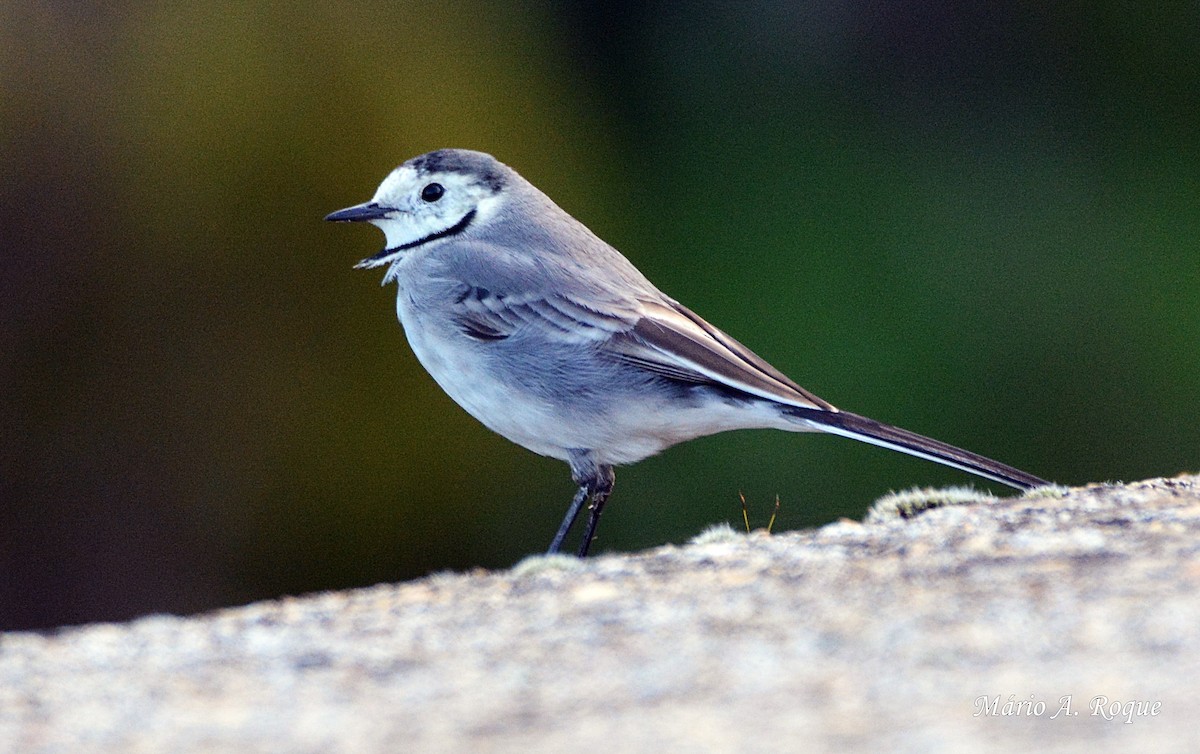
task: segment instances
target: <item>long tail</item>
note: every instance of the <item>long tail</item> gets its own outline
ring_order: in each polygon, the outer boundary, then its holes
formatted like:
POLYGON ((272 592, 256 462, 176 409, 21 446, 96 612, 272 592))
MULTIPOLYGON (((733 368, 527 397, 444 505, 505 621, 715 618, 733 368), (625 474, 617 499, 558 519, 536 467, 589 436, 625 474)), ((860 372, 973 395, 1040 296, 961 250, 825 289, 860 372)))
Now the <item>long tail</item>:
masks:
POLYGON ((785 414, 807 421, 816 429, 872 444, 956 468, 1019 489, 1028 489, 1048 484, 1048 482, 1023 471, 937 440, 930 438, 853 413, 788 406, 782 410, 785 414))

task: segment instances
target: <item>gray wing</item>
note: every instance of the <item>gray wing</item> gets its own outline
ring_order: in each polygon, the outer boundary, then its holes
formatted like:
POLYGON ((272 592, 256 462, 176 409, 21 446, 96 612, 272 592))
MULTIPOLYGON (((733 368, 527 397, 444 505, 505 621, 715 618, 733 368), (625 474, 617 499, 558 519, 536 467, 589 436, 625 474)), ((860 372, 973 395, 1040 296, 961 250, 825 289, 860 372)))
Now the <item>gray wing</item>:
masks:
POLYGON ((832 405, 807 391, 744 346, 681 305, 669 300, 617 299, 598 300, 570 294, 539 292, 510 293, 461 282, 456 289, 451 315, 462 333, 478 341, 501 341, 521 332, 558 343, 589 347, 599 356, 611 358, 669 379, 700 384, 714 384, 789 405, 818 410, 835 410, 832 405))
POLYGON ((533 260, 512 250, 476 242, 458 245, 453 256, 442 258, 438 277, 453 287, 451 314, 463 333, 480 341, 500 341, 522 331, 565 344, 587 345, 599 354, 676 381, 714 384, 796 407, 837 411, 831 404, 808 392, 742 344, 659 291, 629 264, 623 275, 603 276, 602 265, 581 264, 576 260, 533 260))
POLYGON ((503 246, 474 241, 459 243, 424 261, 426 268, 421 271, 419 289, 435 291, 436 302, 430 302, 443 316, 447 313, 463 333, 478 340, 503 340, 520 332, 533 337, 543 337, 564 344, 601 344, 617 333, 631 330, 640 316, 637 295, 642 290, 655 290, 644 278, 634 281, 608 280, 594 269, 549 254, 536 259, 519 251, 522 245, 503 246))
POLYGON ((462 283, 456 290, 452 316, 464 334, 479 340, 503 340, 523 329, 557 342, 601 345, 613 336, 633 328, 637 320, 636 306, 609 301, 602 305, 585 303, 564 294, 534 293, 508 293, 462 283))
POLYGON ((786 404, 805 408, 837 411, 832 405, 807 391, 746 347, 680 304, 664 297, 660 302, 642 302, 642 315, 631 330, 616 335, 609 341, 609 348, 622 358, 647 369, 680 379, 713 383, 786 404))

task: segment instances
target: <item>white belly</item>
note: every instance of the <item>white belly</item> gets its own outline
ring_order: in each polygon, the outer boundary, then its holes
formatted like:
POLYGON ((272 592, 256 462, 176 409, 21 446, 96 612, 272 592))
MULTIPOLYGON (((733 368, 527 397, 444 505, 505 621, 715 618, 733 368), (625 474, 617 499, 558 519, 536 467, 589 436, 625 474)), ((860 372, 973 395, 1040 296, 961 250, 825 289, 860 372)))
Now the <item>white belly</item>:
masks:
POLYGON ((401 295, 397 305, 397 312, 411 347, 421 364, 448 395, 471 415, 490 429, 511 441, 539 454, 566 460, 569 447, 583 447, 564 444, 570 439, 561 436, 562 422, 550 405, 507 386, 486 368, 486 362, 473 352, 458 333, 444 333, 440 328, 423 326, 411 311, 407 311, 401 295))

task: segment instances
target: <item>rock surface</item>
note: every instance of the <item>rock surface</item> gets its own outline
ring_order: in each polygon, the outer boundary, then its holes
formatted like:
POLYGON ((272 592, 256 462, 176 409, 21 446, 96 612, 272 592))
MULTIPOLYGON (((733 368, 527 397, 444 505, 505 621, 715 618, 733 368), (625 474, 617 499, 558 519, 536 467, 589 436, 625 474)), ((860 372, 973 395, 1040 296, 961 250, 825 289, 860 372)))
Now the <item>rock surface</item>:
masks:
POLYGON ((409 583, 260 603, 189 618, 153 616, 126 624, 87 626, 50 635, 0 634, 0 752, 344 752, 593 751, 602 752, 1009 751, 1200 751, 1200 477, 1188 476, 1124 485, 1106 485, 945 507, 869 525, 844 521, 803 533, 706 536, 702 543, 592 559, 534 558, 507 572, 439 575, 409 583))

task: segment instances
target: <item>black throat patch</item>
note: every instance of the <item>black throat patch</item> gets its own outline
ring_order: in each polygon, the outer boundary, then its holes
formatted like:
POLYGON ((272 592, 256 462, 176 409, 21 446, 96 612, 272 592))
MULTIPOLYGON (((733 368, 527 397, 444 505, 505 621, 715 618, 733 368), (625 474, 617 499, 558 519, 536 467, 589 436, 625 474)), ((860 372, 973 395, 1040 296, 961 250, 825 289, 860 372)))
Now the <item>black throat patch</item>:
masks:
POLYGON ((407 243, 394 247, 386 248, 374 255, 363 260, 358 264, 368 264, 382 259, 399 252, 409 250, 432 241, 460 234, 466 230, 476 216, 476 210, 472 210, 453 226, 407 243))

